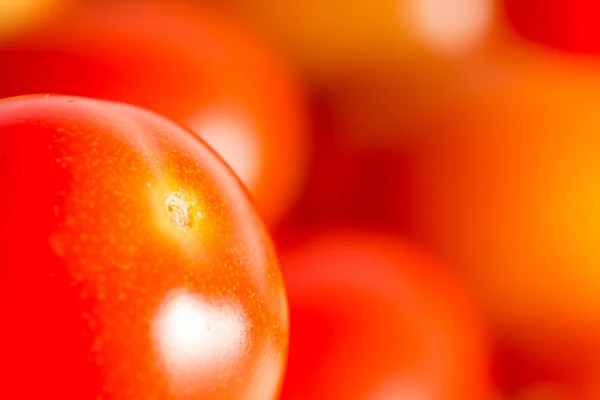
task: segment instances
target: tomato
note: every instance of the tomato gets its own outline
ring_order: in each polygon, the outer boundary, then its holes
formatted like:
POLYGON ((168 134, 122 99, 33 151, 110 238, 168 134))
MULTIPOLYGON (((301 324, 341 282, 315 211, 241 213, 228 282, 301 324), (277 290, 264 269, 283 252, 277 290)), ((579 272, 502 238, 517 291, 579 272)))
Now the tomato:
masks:
POLYGON ((517 32, 529 40, 552 48, 579 53, 600 53, 600 30, 597 23, 600 8, 597 2, 593 0, 554 0, 550 2, 542 0, 503 0, 508 20, 517 32))
POLYGON ((342 230, 317 231, 280 253, 290 306, 291 325, 289 362, 281 399, 397 399, 406 398, 459 399, 489 399, 487 388, 485 339, 478 319, 466 296, 446 273, 411 245, 393 237, 366 231, 342 230))
POLYGON ((4 82, 0 87, 0 97, 39 93, 57 93, 120 101, 147 108, 189 127, 201 136, 226 159, 252 193, 262 216, 269 225, 274 225, 293 203, 301 188, 307 156, 308 139, 305 124, 301 88, 286 65, 238 22, 208 9, 186 2, 148 2, 121 1, 82 5, 48 27, 15 39, 0 49, 0 73, 4 82))
POLYGON ((372 65, 393 63, 400 69, 408 61, 469 54, 480 46, 496 29, 495 12, 496 4, 495 0, 469 0, 447 1, 425 0, 384 0, 347 2, 339 0, 322 1, 316 0, 290 0, 285 2, 274 0, 226 0, 226 5, 252 21, 279 45, 306 72, 316 78, 329 78, 351 67, 368 64, 372 65))
POLYGON ((120 399, 143 398, 176 399, 276 399, 286 360, 288 333, 288 313, 285 293, 272 244, 247 195, 230 170, 209 148, 183 128, 153 113, 129 105, 73 97, 51 96, 28 96, 0 101, 0 209, 2 213, 0 229, 0 340, 0 386, 4 398, 120 399))
MULTIPOLYGON (((578 58, 533 52, 520 55, 515 61, 478 65, 478 73, 457 81, 452 96, 455 100, 433 110, 437 118, 429 120, 423 135, 416 136, 404 149, 412 188, 403 187, 399 197, 408 197, 407 207, 413 232, 453 265, 471 286, 485 310, 499 339, 527 354, 529 359, 575 377, 600 362, 600 347, 597 340, 600 329, 600 244, 596 229, 600 221, 598 206, 600 202, 600 142, 597 132, 600 127, 597 105, 600 100, 600 65, 587 63, 578 58), (475 75, 486 79, 472 79, 475 75)), ((505 60, 511 59, 514 55, 505 54, 505 60)))

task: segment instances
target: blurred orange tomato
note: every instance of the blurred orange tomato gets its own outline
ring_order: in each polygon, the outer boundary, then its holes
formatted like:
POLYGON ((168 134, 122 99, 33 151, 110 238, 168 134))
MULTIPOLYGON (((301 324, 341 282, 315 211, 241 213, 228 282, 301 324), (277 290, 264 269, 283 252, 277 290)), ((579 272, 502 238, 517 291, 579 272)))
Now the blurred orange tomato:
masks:
POLYGON ((143 2, 121 1, 82 6, 49 27, 13 41, 0 50, 1 97, 43 92, 76 95, 127 102, 153 110, 189 127, 211 144, 229 163, 253 194, 262 215, 268 223, 275 223, 292 203, 300 190, 307 156, 307 143, 301 89, 283 63, 234 21, 207 9, 184 2, 143 2))
POLYGON ((30 29, 34 29, 39 25, 45 23, 49 20, 60 14, 73 0, 2 0, 0 3, 0 42, 15 35, 17 35, 30 29))
POLYGON ((587 64, 580 59, 530 50, 526 53, 503 54, 491 63, 481 62, 457 80, 449 101, 437 105, 431 119, 424 122, 423 134, 414 137, 404 150, 412 189, 399 195, 407 198, 408 214, 415 233, 430 244, 460 271, 476 292, 501 340, 516 347, 547 367, 554 366, 576 375, 579 368, 588 368, 600 360, 600 272, 600 236, 596 233, 600 222, 600 117, 600 65, 587 64))
POLYGON ((291 310, 291 330, 289 363, 281 399, 382 399, 425 398, 450 400, 489 399, 487 388, 485 339, 472 306, 458 287, 441 269, 411 245, 395 238, 366 231, 338 230, 315 233, 282 254, 282 264, 291 310))
POLYGON ((225 0, 226 4, 251 20, 270 37, 307 72, 316 77, 338 73, 351 66, 384 63, 394 60, 426 59, 442 55, 467 54, 477 47, 495 29, 496 0, 382 0, 368 1, 316 0, 291 1, 265 0, 225 0))

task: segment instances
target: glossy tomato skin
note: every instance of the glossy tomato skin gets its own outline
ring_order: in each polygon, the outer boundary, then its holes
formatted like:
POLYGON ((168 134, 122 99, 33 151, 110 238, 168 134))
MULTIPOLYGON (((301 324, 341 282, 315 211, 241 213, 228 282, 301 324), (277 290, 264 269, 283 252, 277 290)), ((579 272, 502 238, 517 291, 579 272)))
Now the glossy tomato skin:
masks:
POLYGON ((125 102, 154 111, 190 128, 206 140, 231 166, 251 192, 261 215, 268 225, 274 225, 294 202, 302 187, 304 171, 307 163, 308 143, 302 90, 289 67, 258 38, 240 22, 214 10, 190 2, 126 1, 83 3, 52 23, 27 35, 16 37, 0 49, 0 74, 4 77, 0 97, 6 97, 40 93, 57 93, 125 102))
POLYGON ((325 230, 312 233, 280 253, 289 297, 291 318, 290 355, 281 399, 382 399, 427 398, 448 400, 469 399, 489 399, 486 372, 487 356, 484 334, 472 306, 458 287, 442 270, 412 245, 391 236, 349 229, 325 230))
POLYGON ((286 358, 288 321, 286 298, 272 245, 243 188, 222 161, 193 134, 159 116, 132 106, 73 97, 38 96, 9 99, 0 102, 0 176, 2 220, 0 242, 0 338, 2 391, 7 398, 45 398, 114 399, 147 398, 176 399, 247 399, 251 392, 264 399, 276 399, 286 358))

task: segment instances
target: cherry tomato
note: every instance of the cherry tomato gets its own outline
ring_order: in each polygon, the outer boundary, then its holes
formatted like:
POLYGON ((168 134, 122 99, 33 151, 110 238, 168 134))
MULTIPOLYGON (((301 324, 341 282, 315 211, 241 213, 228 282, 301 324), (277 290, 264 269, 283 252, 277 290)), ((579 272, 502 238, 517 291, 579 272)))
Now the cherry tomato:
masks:
POLYGON ((0 97, 37 93, 57 93, 120 101, 147 108, 189 127, 201 136, 224 157, 253 194, 260 213, 269 225, 274 225, 292 204, 301 189, 307 154, 307 143, 301 89, 286 66, 236 21, 189 2, 121 1, 83 5, 49 26, 28 35, 17 38, 0 50, 0 74, 4 78, 0 90, 0 97))
MULTIPOLYGON (((464 0, 450 1, 428 0, 383 0, 350 2, 338 0, 289 0, 284 2, 276 0, 226 0, 227 5, 251 20, 270 37, 307 72, 317 78, 330 77, 353 66, 369 64, 375 65, 403 61, 469 54, 488 38, 495 29, 495 0, 464 0)), ((404 63, 396 64, 400 69, 404 63)))
POLYGON ((73 97, 51 96, 27 96, 0 101, 0 207, 2 214, 0 229, 0 329, 0 385, 4 398, 116 399, 276 399, 286 359, 288 335, 288 315, 285 293, 272 244, 244 189, 217 156, 191 133, 153 113, 130 105, 73 97))
POLYGON ((493 64, 482 63, 462 80, 457 80, 452 97, 454 101, 434 110, 436 119, 431 118, 423 135, 415 136, 405 151, 412 188, 399 195, 409 197, 406 203, 413 231, 458 269, 472 287, 486 311, 500 340, 520 350, 537 363, 576 376, 600 361, 600 348, 597 338, 600 331, 600 243, 595 227, 600 223, 600 162, 599 115, 596 107, 600 99, 600 65, 587 63, 577 58, 545 53, 528 52, 510 61, 514 55, 506 54, 493 64))
POLYGON ((393 237, 367 231, 327 230, 312 235, 281 253, 284 277, 288 291, 291 318, 290 353, 282 399, 400 399, 404 398, 459 399, 490 399, 487 391, 485 339, 473 308, 459 288, 444 272, 411 245, 393 237))
POLYGON ((595 0, 555 0, 551 1, 539 0, 503 0, 508 20, 517 32, 528 40, 553 48, 578 53, 600 53, 600 28, 597 22, 600 15, 600 6, 595 0))

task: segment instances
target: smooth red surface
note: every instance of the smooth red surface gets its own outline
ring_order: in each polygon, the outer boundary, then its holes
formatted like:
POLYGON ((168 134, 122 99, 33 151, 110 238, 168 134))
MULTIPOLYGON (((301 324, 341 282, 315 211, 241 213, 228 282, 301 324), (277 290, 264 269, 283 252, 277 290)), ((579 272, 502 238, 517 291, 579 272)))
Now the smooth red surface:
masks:
POLYGON ((41 93, 55 93, 126 102, 149 109, 189 127, 201 136, 225 158, 251 191, 263 218, 269 225, 275 224, 294 202, 301 189, 308 156, 308 141, 301 89, 288 67, 261 41, 244 28, 241 22, 197 4, 163 1, 118 1, 114 2, 84 3, 47 26, 30 34, 17 37, 0 48, 1 97, 41 93))
POLYGON ((281 255, 284 276, 288 290, 291 318, 290 357, 281 399, 333 399, 362 400, 415 398, 447 400, 488 400, 486 369, 486 348, 481 326, 471 304, 455 282, 441 269, 411 245, 398 239, 366 231, 334 230, 310 235, 281 255))
POLYGON ((600 15, 600 4, 595 0, 503 0, 508 21, 517 32, 525 38, 533 42, 553 48, 566 51, 580 53, 592 53, 596 54, 600 52, 600 26, 598 22, 600 15))
POLYGON ((240 183, 212 151, 189 132, 155 114, 130 106, 75 97, 41 96, 10 99, 0 102, 0 282, 0 397, 10 399, 233 399, 276 399, 286 359, 288 336, 288 315, 285 292, 270 240, 240 183))

